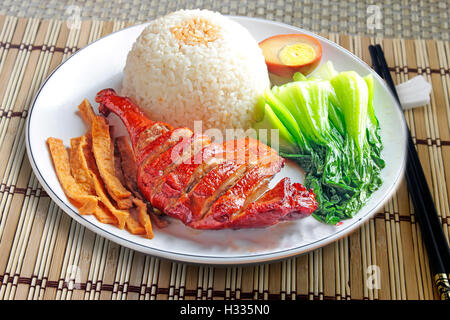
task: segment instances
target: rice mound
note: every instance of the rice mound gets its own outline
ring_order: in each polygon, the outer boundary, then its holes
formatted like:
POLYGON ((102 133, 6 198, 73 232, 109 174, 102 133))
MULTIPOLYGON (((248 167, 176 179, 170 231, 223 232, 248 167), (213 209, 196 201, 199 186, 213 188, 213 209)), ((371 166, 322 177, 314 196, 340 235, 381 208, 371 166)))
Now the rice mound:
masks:
POLYGON ((201 120, 203 130, 216 128, 224 133, 227 128, 250 128, 254 106, 270 84, 268 73, 263 54, 256 41, 244 27, 217 12, 195 9, 197 10, 180 10, 154 20, 146 27, 133 45, 127 58, 122 85, 122 93, 135 101, 152 120, 167 122, 174 126, 184 126, 194 129, 194 121, 201 120))

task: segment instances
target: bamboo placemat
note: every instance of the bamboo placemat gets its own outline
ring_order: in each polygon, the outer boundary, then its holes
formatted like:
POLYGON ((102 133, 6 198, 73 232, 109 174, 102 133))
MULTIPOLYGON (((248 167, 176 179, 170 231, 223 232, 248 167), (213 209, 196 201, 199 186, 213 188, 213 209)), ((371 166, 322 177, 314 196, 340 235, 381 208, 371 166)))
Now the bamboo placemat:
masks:
MULTIPOLYGON (((107 34, 127 26, 126 22, 85 20, 79 29, 70 29, 65 21, 18 18, 10 16, 0 16, 0 270, 0 299, 337 299, 434 299, 426 253, 405 184, 401 185, 395 194, 371 220, 349 236, 327 246, 303 255, 278 262, 238 267, 216 267, 178 263, 142 254, 118 245, 84 228, 59 209, 42 189, 33 173, 25 151, 24 128, 28 108, 39 87, 50 72, 79 48, 107 34)), ((449 196, 450 144, 450 47, 447 41, 390 39, 328 34, 328 38, 350 50, 370 64, 368 45, 376 42, 382 44, 394 78, 398 83, 421 73, 433 86, 430 105, 404 112, 415 142, 448 240, 450 230, 449 221, 449 196)))
POLYGON ((350 35, 362 35, 404 38, 406 39, 419 38, 449 41, 449 31, 450 3, 446 0, 394 0, 386 1, 364 0, 328 0, 324 1, 310 0, 27 0, 2 0, 0 4, 0 15, 8 15, 22 17, 37 17, 47 19, 68 19, 72 16, 78 16, 82 19, 117 20, 127 20, 141 23, 180 9, 188 9, 201 8, 217 11, 223 14, 257 17, 269 20, 287 23, 316 33, 325 32, 338 32, 350 35))

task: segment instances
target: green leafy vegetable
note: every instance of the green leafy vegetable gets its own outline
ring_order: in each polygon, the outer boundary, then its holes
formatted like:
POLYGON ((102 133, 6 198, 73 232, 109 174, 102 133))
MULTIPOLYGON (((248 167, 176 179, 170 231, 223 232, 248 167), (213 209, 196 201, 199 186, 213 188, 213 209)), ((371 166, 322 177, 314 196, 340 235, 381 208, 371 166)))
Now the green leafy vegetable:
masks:
POLYGON ((301 73, 300 72, 296 72, 295 74, 294 72, 293 79, 295 81, 303 81, 307 80, 306 76, 305 76, 301 73))
POLYGON ((265 94, 264 118, 255 124, 255 128, 274 128, 280 130, 280 154, 299 163, 306 172, 305 185, 313 189, 320 207, 312 214, 318 219, 330 224, 335 224, 354 215, 381 184, 380 171, 385 165, 381 157, 382 143, 379 134, 379 125, 373 108, 373 79, 370 75, 363 78, 353 71, 337 73, 330 61, 320 68, 309 78, 295 74, 294 81, 281 86, 275 86, 265 94))
POLYGON ((341 72, 330 80, 330 81, 334 89, 345 120, 345 127, 348 139, 352 139, 351 145, 356 147, 358 149, 355 155, 361 161, 363 146, 365 139, 365 132, 367 119, 368 101, 368 88, 366 82, 355 71, 341 72))
POLYGON ((327 61, 309 75, 310 80, 314 79, 329 80, 338 74, 339 73, 335 70, 334 66, 331 61, 327 61))
POLYGON ((296 147, 296 143, 294 138, 279 119, 268 104, 264 103, 263 105, 259 105, 260 110, 257 111, 260 116, 261 116, 261 120, 255 123, 254 127, 257 131, 258 137, 257 137, 262 143, 274 145, 275 149, 278 145, 279 150, 284 150, 287 152, 298 152, 298 148, 296 147), (272 135, 274 129, 279 131, 277 135, 272 135), (269 130, 258 130, 261 129, 266 129, 273 128, 269 130))

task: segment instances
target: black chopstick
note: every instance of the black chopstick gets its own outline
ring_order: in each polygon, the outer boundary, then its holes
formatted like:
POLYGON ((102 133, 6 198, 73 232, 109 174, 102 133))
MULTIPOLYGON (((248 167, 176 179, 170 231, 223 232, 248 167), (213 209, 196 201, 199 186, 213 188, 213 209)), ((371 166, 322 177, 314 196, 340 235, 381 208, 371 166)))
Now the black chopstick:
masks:
MULTIPOLYGON (((407 133, 407 151, 406 178, 409 192, 410 192, 415 214, 421 229, 422 237, 425 243, 427 249, 430 266, 434 282, 441 299, 446 300, 450 299, 450 288, 448 280, 448 275, 450 272, 450 250, 441 225, 431 193, 425 178, 424 172, 422 167, 409 130, 408 128, 407 133)), ((370 45, 369 50, 371 57, 374 70, 385 80, 400 106, 400 101, 397 93, 385 59, 384 54, 380 45, 370 45)))
MULTIPOLYGON (((437 243, 441 258, 445 269, 445 273, 450 273, 450 255, 448 245, 443 232, 433 200, 432 196, 427 184, 423 169, 422 167, 409 130, 408 131, 407 141, 408 147, 408 158, 409 162, 412 167, 411 171, 418 175, 417 177, 421 192, 421 198, 423 198, 426 206, 425 211, 424 218, 428 219, 432 227, 434 237, 440 239, 441 242, 437 243)), ((384 54, 380 45, 375 46, 376 53, 380 67, 383 73, 383 77, 393 92, 393 93, 400 105, 399 97, 398 96, 384 56, 384 54)), ((415 188, 419 188, 416 185, 415 188)))
MULTIPOLYGON (((433 236, 439 240, 438 244, 440 253, 446 273, 450 273, 450 254, 448 244, 443 233, 442 226, 439 220, 435 205, 434 204, 432 196, 427 184, 423 169, 422 167, 409 130, 407 135, 408 153, 408 160, 412 167, 413 171, 417 175, 418 182, 421 188, 421 198, 423 198, 426 206, 424 212, 429 214, 424 214, 424 218, 428 219, 432 226, 433 230, 433 236)), ((393 93, 400 105, 399 97, 398 96, 384 56, 384 54, 380 45, 376 45, 375 48, 379 63, 381 64, 381 70, 383 70, 383 77, 393 92, 393 93)), ((417 188, 419 187, 413 186, 417 188)))

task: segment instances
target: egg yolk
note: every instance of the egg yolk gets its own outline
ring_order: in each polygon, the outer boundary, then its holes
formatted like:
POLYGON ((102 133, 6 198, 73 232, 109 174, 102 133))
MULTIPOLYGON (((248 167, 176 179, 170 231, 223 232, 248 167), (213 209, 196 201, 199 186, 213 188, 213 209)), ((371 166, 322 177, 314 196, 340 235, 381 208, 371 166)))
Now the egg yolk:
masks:
POLYGON ((297 43, 295 44, 287 45, 280 50, 279 54, 279 58, 281 62, 285 65, 289 66, 293 66, 305 64, 311 61, 315 58, 315 52, 314 48, 310 45, 305 43, 297 43))

